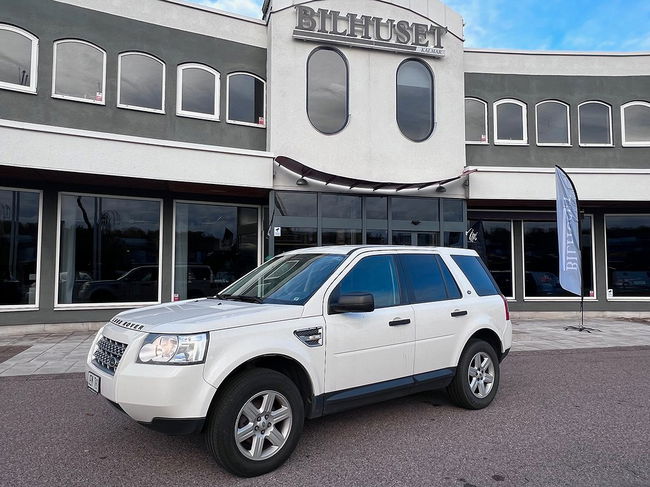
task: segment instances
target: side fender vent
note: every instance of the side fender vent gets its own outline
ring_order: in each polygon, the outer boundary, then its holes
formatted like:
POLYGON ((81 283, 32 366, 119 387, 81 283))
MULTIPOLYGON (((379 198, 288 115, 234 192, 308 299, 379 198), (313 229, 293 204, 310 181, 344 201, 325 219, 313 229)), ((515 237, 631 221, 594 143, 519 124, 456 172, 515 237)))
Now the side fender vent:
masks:
POLYGON ((315 327, 299 330, 294 331, 294 335, 301 341, 305 344, 310 347, 315 347, 322 346, 323 340, 322 327, 315 327))

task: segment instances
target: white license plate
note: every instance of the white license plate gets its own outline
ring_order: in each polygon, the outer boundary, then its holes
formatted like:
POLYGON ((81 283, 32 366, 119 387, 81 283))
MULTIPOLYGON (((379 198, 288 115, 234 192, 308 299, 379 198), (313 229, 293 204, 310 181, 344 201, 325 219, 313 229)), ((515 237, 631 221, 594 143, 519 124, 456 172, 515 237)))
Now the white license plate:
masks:
POLYGON ((91 372, 88 372, 87 377, 87 385, 90 390, 97 394, 100 392, 100 377, 96 375, 91 372))

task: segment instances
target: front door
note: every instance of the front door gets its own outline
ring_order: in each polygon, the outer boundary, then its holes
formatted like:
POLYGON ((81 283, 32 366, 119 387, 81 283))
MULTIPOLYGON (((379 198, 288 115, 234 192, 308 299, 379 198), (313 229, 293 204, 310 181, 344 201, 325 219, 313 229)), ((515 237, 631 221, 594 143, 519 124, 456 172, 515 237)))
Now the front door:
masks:
POLYGON ((371 293, 375 301, 375 311, 368 313, 350 313, 330 314, 326 309, 326 358, 325 391, 332 392, 409 376, 413 374, 415 328, 413 311, 400 287, 396 260, 393 256, 385 254, 361 257, 352 268, 331 290, 326 297, 326 303, 340 295, 354 293, 371 293))

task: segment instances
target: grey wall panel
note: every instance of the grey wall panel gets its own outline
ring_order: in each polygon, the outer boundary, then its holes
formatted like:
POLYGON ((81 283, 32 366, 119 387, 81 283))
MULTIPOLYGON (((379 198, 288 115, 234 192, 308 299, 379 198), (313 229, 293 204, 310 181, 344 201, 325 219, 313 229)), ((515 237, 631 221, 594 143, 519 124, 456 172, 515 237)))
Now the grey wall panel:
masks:
POLYGON ((0 22, 13 24, 31 32, 40 39, 37 96, 0 89, 0 118, 56 126, 152 138, 260 150, 266 150, 266 129, 226 124, 226 74, 237 71, 247 71, 266 79, 266 49, 150 24, 64 4, 50 0, 0 0, 0 22), (51 98, 53 42, 65 38, 79 38, 97 45, 107 52, 106 106, 51 98), (165 115, 155 114, 117 108, 117 72, 118 54, 127 51, 143 51, 158 57, 166 63, 165 115), (220 122, 191 119, 176 116, 176 65, 187 62, 195 62, 209 65, 221 73, 220 122))
POLYGON ((557 164, 568 167, 619 168, 650 168, 650 149, 638 147, 622 147, 620 106, 632 100, 650 101, 650 76, 611 77, 579 76, 544 76, 465 73, 465 96, 480 98, 488 103, 489 145, 466 145, 467 165, 538 167, 551 167, 557 164), (538 147, 536 143, 535 120, 535 105, 541 101, 551 99, 560 100, 570 105, 572 147, 538 147), (493 102, 504 98, 516 98, 528 104, 528 124, 529 146, 494 146, 493 102), (588 100, 599 100, 612 105, 613 140, 614 147, 598 148, 580 147, 578 143, 578 105, 588 100))

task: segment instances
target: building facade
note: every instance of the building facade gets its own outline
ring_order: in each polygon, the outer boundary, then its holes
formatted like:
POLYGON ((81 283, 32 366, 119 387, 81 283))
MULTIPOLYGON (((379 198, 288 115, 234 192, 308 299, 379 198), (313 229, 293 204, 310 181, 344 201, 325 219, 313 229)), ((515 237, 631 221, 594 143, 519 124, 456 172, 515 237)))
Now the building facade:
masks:
POLYGON ((318 245, 379 244, 471 246, 481 253, 515 311, 564 311, 577 309, 577 299, 559 289, 553 166, 560 165, 573 177, 581 200, 585 310, 603 312, 650 312, 650 197, 650 54, 593 54, 489 51, 464 48, 462 17, 438 0, 266 1, 262 20, 250 19, 174 0, 0 0, 0 325, 102 322, 126 308, 212 295, 266 259, 289 249, 318 245))

